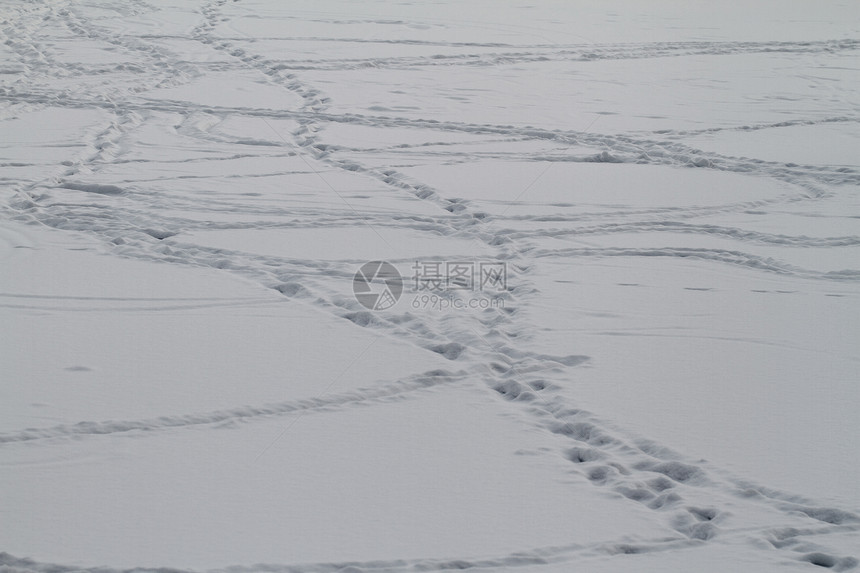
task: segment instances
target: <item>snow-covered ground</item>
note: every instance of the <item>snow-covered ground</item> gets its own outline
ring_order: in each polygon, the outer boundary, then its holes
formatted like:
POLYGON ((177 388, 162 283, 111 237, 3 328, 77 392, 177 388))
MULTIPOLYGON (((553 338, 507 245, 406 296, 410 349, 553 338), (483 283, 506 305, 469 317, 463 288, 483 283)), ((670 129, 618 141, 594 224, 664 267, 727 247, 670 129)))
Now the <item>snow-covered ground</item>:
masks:
POLYGON ((0 13, 0 570, 64 573, 78 570, 305 571, 436 571, 469 568, 544 573, 562 571, 800 571, 857 569, 860 557, 860 9, 856 2, 482 1, 415 3, 337 1, 4 0, 0 13), (390 309, 367 309, 353 289, 379 294, 385 285, 355 274, 369 261, 388 261, 402 277, 402 293, 390 309))

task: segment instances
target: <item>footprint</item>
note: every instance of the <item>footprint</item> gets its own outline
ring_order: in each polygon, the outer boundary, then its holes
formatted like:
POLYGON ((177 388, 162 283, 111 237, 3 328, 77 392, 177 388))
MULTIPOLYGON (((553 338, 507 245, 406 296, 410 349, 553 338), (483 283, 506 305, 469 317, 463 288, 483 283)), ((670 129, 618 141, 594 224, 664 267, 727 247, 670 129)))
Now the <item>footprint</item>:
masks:
POLYGON ((612 477, 616 470, 610 466, 600 466, 590 470, 587 474, 587 478, 594 483, 599 484, 605 484, 609 478, 612 477))
POLYGON ((574 463, 582 463, 600 460, 604 458, 603 454, 597 450, 589 448, 574 447, 568 450, 566 454, 567 459, 574 463))
POLYGON ((675 487, 675 484, 670 480, 664 477, 658 477, 648 482, 649 487, 651 487, 655 492, 660 493, 668 489, 675 487))
POLYGON ((703 540, 703 541, 711 539, 716 536, 718 529, 712 523, 708 522, 693 521, 692 515, 687 514, 679 514, 673 520, 672 526, 681 533, 692 539, 703 540))
POLYGON ((814 519, 827 523, 838 525, 848 522, 855 522, 860 521, 860 517, 854 514, 834 508, 819 508, 799 507, 794 509, 801 512, 814 519))
POLYGON ((821 567, 832 568, 837 564, 837 558, 824 553, 816 552, 804 555, 801 560, 808 562, 821 567))
POLYGON ((428 349, 441 355, 450 360, 455 360, 462 355, 466 348, 463 344, 452 342, 450 343, 431 346, 428 349))
POLYGON ((615 442, 612 438, 604 435, 591 424, 583 422, 572 423, 568 422, 558 424, 550 430, 554 433, 564 435, 579 441, 591 444, 597 446, 604 446, 615 442))
POLYGON ((551 384, 544 380, 537 380, 535 381, 528 382, 528 384, 533 390, 540 391, 544 390, 548 388, 552 390, 555 386, 551 384))
POLYGON ((509 381, 501 382, 493 386, 493 389, 503 397, 509 400, 529 401, 533 400, 537 397, 516 381, 510 380, 509 381))
POLYGON ((360 311, 342 315, 347 319, 359 326, 363 327, 367 327, 378 322, 375 316, 371 313, 367 311, 360 311))
POLYGON ((804 561, 820 567, 833 569, 836 571, 844 571, 855 568, 860 563, 855 557, 848 557, 838 558, 828 554, 820 552, 814 552, 803 555, 800 559, 804 561))
POLYGON ((634 501, 642 502, 643 503, 651 500, 655 498, 655 494, 643 487, 635 487, 633 488, 625 486, 620 486, 615 488, 616 491, 625 497, 634 501))
POLYGON ((668 461, 657 463, 645 462, 637 465, 636 469, 660 473, 677 482, 682 483, 687 483, 699 481, 703 478, 703 474, 699 468, 676 461, 668 461))
POLYGON ((677 494, 673 492, 667 492, 662 494, 661 494, 648 504, 648 507, 655 510, 667 509, 674 506, 682 501, 682 498, 677 494))
POLYGON ((700 521, 711 521, 715 519, 719 514, 717 510, 713 508, 704 508, 688 507, 687 511, 691 513, 694 517, 700 521))
POLYGON ((288 282, 276 286, 275 289, 285 295, 291 297, 299 295, 304 295, 308 294, 306 289, 301 284, 293 282, 288 282))

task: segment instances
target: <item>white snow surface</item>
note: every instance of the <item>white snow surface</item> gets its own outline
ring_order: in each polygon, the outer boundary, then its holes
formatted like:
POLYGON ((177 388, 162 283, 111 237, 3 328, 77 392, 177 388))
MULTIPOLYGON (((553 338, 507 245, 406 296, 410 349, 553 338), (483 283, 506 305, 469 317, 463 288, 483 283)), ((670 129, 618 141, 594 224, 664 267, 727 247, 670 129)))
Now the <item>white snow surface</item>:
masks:
POLYGON ((216 571, 223 573, 485 571, 846 571, 860 569, 860 4, 851 0, 730 2, 607 0, 382 2, 243 0, 5 0, 0 7, 0 572, 13 573, 216 571), (489 307, 441 308, 441 300, 413 288, 413 265, 453 263, 504 265, 505 289, 458 294, 489 307), (366 262, 385 260, 404 276, 404 292, 392 308, 368 311, 353 294, 355 272, 366 262))

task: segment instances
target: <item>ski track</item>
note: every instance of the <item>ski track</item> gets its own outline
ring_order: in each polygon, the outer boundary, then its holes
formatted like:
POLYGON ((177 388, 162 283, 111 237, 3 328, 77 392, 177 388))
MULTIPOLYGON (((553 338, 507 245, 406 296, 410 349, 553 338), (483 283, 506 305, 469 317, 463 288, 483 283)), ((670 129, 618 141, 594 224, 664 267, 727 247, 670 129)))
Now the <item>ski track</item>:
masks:
POLYGON ((33 428, 14 433, 0 434, 0 444, 64 438, 76 438, 139 431, 152 431, 168 429, 227 424, 277 416, 311 413, 317 411, 329 411, 347 406, 403 398, 410 392, 459 381, 465 377, 463 372, 458 375, 440 370, 428 372, 394 384, 381 384, 372 388, 361 389, 354 392, 332 395, 325 395, 310 399, 255 406, 248 406, 234 409, 179 416, 163 416, 155 419, 93 422, 83 422, 73 425, 61 425, 49 428, 33 428))
MULTIPOLYGON (((420 117, 332 112, 327 94, 302 79, 302 71, 517 65, 551 61, 597 61, 774 53, 810 55, 857 52, 860 42, 852 40, 812 42, 669 42, 605 45, 523 45, 396 41, 389 43, 461 49, 459 54, 373 58, 268 59, 243 37, 218 35, 226 0, 200 5, 200 21, 187 35, 119 34, 97 24, 77 2, 16 3, 0 15, 0 40, 16 58, 5 63, 0 99, 2 118, 51 108, 101 110, 106 123, 91 130, 76 160, 48 168, 43 179, 2 178, 14 194, 2 212, 12 220, 94 235, 116 256, 225 270, 256 281, 290 299, 444 356, 457 372, 433 371, 355 391, 302 400, 138 420, 88 421, 0 434, 0 449, 16 442, 47 442, 61 448, 64 439, 105 439, 114 434, 163 432, 321 412, 406 398, 414 392, 440 392, 467 380, 483 380, 489 398, 567 443, 561 454, 596 487, 612 491, 655 512, 678 532, 678 538, 547 548, 487 559, 449 559, 232 567, 224 571, 428 571, 546 565, 582 561, 598 556, 690 549, 746 535, 784 556, 837 570, 854 569, 858 559, 827 550, 828 534, 860 530, 860 515, 739 479, 694 458, 619 432, 598 414, 579 409, 554 381, 566 378, 589 357, 576 355, 554 356, 517 349, 533 328, 519 312, 540 294, 529 278, 530 268, 545 259, 566 261, 610 257, 673 257, 810 280, 844 283, 860 282, 860 269, 820 272, 756 254, 758 244, 805 249, 859 246, 860 236, 792 236, 712 224, 705 217, 806 203, 823 204, 840 189, 860 185, 860 171, 856 167, 780 163, 708 152, 683 143, 690 136, 729 130, 763 130, 802 125, 859 123, 858 117, 840 116, 738 126, 616 134, 424 119, 420 117), (331 286, 349 281, 359 260, 317 261, 207 247, 187 242, 176 235, 194 230, 326 228, 348 225, 415 230, 474 241, 508 265, 507 307, 474 314, 434 315, 371 313, 331 286), (402 173, 394 165, 374 166, 380 158, 406 164, 429 157, 452 163, 483 159, 512 159, 525 162, 574 162, 629 163, 722 171, 784 182, 794 191, 775 198, 717 205, 641 209, 621 207, 608 211, 547 215, 487 214, 476 201, 463 200, 402 173), (365 175, 393 193, 414 197, 435 207, 435 216, 353 208, 345 198, 320 207, 247 203, 241 194, 213 194, 204 201, 163 191, 165 185, 182 185, 182 178, 106 180, 100 173, 130 163, 201 165, 244 158, 292 158, 305 162, 301 171, 260 172, 235 177, 273 177, 299 173, 322 180, 336 172, 365 175), (215 69, 254 72, 268 85, 300 98, 295 109, 203 105, 151 96, 153 90, 184 85, 215 69), (136 131, 167 117, 179 116, 176 133, 221 150, 217 157, 148 160, 125 158, 136 131), (674 233, 730 240, 737 248, 576 247, 545 249, 529 240, 538 237, 576 238, 612 235, 634 238, 641 233, 674 233), (57 26, 70 36, 103 43, 136 63, 108 64, 63 64, 40 33, 41 26, 57 26), (340 124, 431 132, 440 142, 359 147, 328 138, 325 127, 340 124), (469 144, 444 142, 456 133, 480 137, 485 141, 542 142, 591 152, 470 153, 469 144), (218 127, 235 117, 296 122, 293 132, 272 129, 253 139, 230 135, 218 127), (773 525, 747 530, 719 507, 751 503, 773 513, 773 525), (216 61, 190 62, 163 46, 165 40, 190 42, 210 49, 216 61), (205 214, 241 213, 248 222, 206 221, 205 214), (49 79, 76 78, 78 88, 51 89, 49 79), (170 213, 194 209, 205 217, 193 220, 170 213), (810 538, 820 549, 808 550, 810 538)), ((248 300, 113 300, 125 310, 154 310, 256 303, 248 300)), ((0 552, 0 567, 9 572, 72 572, 79 568, 33 561, 0 552)), ((54 309, 55 300, 13 293, 0 293, 0 307, 54 309)), ((143 1, 109 5, 126 17, 149 13, 154 9, 143 1)), ((75 300, 67 310, 116 310, 100 300, 75 300)), ((293 40, 384 44, 380 39, 306 37, 293 40)), ((411 263, 408 256, 391 262, 411 263)), ((99 568, 104 573, 126 570, 99 568)))

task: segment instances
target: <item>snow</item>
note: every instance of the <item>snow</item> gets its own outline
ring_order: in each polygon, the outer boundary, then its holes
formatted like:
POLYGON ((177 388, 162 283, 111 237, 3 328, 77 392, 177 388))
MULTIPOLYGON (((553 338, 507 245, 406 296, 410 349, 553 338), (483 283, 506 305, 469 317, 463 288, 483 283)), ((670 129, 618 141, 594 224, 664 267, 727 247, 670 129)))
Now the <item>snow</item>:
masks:
POLYGON ((860 12, 854 2, 756 3, 593 1, 421 3, 243 0, 113 0, 106 2, 8 0, 0 10, 0 570, 11 573, 83 571, 438 571, 469 568, 518 572, 597 571, 856 570, 860 564, 860 415, 860 178, 857 101, 860 12), (368 261, 389 261, 401 274, 403 293, 392 308, 370 311, 354 295, 356 272, 368 261))

